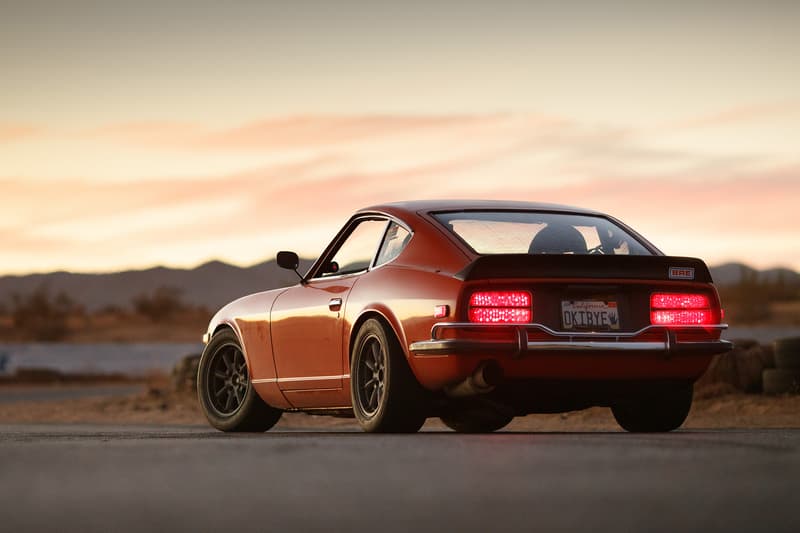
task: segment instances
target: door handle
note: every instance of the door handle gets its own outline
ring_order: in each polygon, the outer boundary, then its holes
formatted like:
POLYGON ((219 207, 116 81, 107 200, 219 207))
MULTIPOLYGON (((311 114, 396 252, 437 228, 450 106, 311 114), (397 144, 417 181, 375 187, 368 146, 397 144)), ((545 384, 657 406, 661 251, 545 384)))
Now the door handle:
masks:
POLYGON ((332 311, 339 311, 341 308, 342 303, 342 299, 340 298, 332 298, 329 302, 329 309, 332 311))

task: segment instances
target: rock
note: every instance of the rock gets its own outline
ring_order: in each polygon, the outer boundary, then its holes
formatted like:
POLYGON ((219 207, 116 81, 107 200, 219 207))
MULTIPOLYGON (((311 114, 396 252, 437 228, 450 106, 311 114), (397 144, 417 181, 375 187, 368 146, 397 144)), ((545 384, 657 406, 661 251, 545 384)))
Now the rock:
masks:
POLYGON ((720 384, 727 384, 738 388, 738 379, 735 364, 735 360, 731 357, 729 353, 718 355, 713 358, 708 368, 701 378, 697 382, 695 388, 700 389, 720 384))
POLYGON ((734 350, 725 354, 721 354, 714 357, 707 371, 698 381, 696 387, 700 389, 720 384, 727 384, 743 392, 758 393, 762 391, 762 381, 763 369, 772 367, 772 354, 770 350, 757 344, 737 341, 734 350))
POLYGON ((800 337, 786 338, 776 340, 773 345, 774 347, 775 367, 778 369, 789 370, 800 372, 800 337))
POLYGON ((776 368, 774 346, 772 343, 767 345, 761 345, 762 356, 762 360, 764 364, 765 369, 776 368))
POLYGON ((762 351, 760 345, 756 345, 746 350, 735 350, 731 353, 734 358, 738 384, 738 388, 745 392, 752 393, 758 393, 762 391, 762 373, 764 369, 764 365, 762 351))
POLYGON ((795 370, 775 368, 776 369, 766 369, 763 376, 764 384, 764 390, 765 394, 770 394, 774 395, 781 394, 796 394, 800 393, 800 370, 795 370))
POLYGON ((182 358, 174 367, 172 373, 172 386, 175 391, 183 392, 196 391, 196 385, 197 375, 200 358, 200 354, 190 354, 182 358))
POLYGON ((733 394, 740 393, 739 389, 728 383, 714 383, 712 384, 705 384, 695 389, 694 400, 703 400, 733 394))

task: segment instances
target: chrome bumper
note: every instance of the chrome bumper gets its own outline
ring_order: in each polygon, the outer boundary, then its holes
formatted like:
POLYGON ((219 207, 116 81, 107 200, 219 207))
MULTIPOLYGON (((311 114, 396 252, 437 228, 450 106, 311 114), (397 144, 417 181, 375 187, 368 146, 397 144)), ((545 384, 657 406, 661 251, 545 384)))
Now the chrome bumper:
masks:
POLYGON ((614 351, 628 353, 659 353, 666 356, 677 355, 710 355, 728 352, 733 348, 733 343, 724 340, 696 342, 678 342, 676 332, 697 329, 709 329, 722 330, 728 328, 727 324, 721 324, 701 326, 682 326, 676 330, 661 326, 648 326, 634 332, 570 332, 556 331, 541 324, 482 324, 455 322, 442 322, 434 325, 431 330, 431 340, 415 342, 410 345, 411 353, 420 356, 454 355, 472 353, 507 353, 514 357, 520 357, 538 352, 557 353, 565 352, 574 353, 585 353, 614 351), (514 339, 509 341, 480 339, 474 338, 440 339, 440 331, 453 329, 462 330, 491 329, 496 331, 509 330, 514 332, 514 339), (661 331, 664 336, 664 341, 637 341, 635 338, 652 331, 661 331), (553 339, 530 341, 529 337, 529 330, 548 334, 553 339))

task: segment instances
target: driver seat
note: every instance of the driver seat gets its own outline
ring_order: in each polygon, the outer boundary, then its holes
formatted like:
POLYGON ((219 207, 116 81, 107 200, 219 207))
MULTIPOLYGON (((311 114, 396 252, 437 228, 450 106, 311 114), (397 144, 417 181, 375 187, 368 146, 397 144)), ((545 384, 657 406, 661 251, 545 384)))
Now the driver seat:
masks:
POLYGON ((530 244, 528 254, 587 254, 588 251, 585 239, 581 233, 571 225, 564 225, 548 224, 545 228, 536 233, 530 244))

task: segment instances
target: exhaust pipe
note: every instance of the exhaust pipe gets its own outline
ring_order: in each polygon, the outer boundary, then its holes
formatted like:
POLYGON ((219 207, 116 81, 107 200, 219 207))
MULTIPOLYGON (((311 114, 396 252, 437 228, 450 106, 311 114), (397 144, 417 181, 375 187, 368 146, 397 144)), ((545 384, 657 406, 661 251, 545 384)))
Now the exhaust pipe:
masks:
POLYGON ((447 396, 455 398, 474 396, 491 392, 502 380, 503 376, 502 369, 495 360, 481 362, 472 374, 460 382, 452 385, 446 386, 444 390, 447 396))

